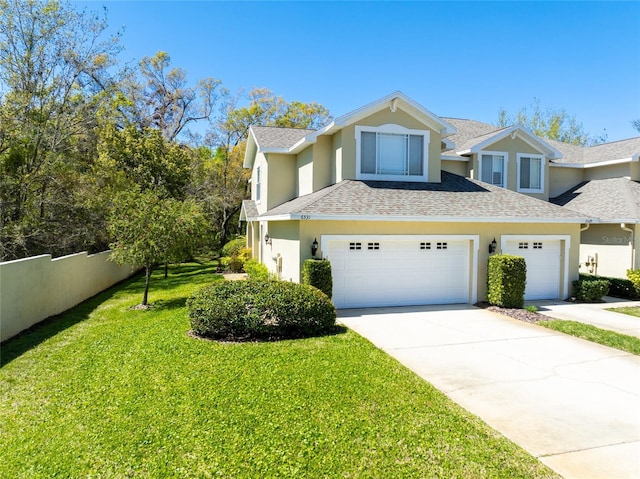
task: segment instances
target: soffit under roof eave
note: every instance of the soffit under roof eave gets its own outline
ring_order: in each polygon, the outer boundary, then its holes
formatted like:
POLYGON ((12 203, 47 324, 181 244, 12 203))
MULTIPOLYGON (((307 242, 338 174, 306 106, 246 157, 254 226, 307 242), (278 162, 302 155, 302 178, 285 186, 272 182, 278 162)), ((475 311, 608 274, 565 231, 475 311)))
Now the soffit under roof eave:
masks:
POLYGON ((251 128, 250 128, 247 140, 247 144, 245 149, 245 153, 243 161, 243 168, 253 168, 253 164, 256 156, 259 149, 257 141, 251 128))
POLYGON ((386 216, 364 215, 327 215, 308 213, 304 214, 299 213, 272 215, 264 214, 256 218, 261 221, 307 221, 311 220, 316 221, 366 221, 389 222, 412 222, 435 223, 532 223, 539 224, 550 223, 559 224, 563 223, 570 224, 576 224, 593 223, 599 220, 587 216, 571 218, 518 218, 496 217, 453 217, 449 216, 441 217, 407 216, 386 216))

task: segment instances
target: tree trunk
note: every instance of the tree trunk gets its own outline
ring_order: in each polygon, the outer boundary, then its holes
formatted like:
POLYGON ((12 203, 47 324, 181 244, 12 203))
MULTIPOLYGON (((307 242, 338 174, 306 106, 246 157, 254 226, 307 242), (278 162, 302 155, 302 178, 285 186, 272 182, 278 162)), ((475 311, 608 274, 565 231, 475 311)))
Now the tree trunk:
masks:
POLYGON ((148 293, 152 268, 151 266, 145 266, 145 287, 143 297, 142 305, 145 306, 147 305, 148 297, 148 293))
POLYGON ((167 263, 165 263, 164 268, 164 279, 166 279, 168 278, 168 274, 169 264, 167 263))

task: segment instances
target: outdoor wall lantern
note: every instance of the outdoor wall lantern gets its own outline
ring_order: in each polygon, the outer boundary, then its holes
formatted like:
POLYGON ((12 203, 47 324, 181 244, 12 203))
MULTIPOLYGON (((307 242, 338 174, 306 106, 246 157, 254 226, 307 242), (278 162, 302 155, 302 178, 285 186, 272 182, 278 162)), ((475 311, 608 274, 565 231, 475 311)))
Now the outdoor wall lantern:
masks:
POLYGON ((268 234, 269 233, 266 233, 264 238, 265 242, 265 244, 271 244, 271 239, 268 234))
POLYGON ((315 258, 318 248, 318 243, 316 238, 314 238, 314 240, 311 246, 311 253, 314 258, 315 258))
POLYGON ((496 251, 497 247, 497 243, 495 238, 495 236, 493 240, 489 245, 489 249, 488 247, 489 254, 494 254, 496 251))

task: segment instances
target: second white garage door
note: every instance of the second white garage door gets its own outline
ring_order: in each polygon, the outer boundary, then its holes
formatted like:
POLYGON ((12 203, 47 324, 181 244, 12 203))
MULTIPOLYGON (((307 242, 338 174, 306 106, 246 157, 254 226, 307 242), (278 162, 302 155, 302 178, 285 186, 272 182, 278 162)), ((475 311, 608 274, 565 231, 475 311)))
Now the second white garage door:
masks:
POLYGON ((503 253, 525 257, 527 272, 527 280, 525 292, 525 299, 529 300, 546 299, 557 299, 560 294, 561 256, 561 241, 559 240, 537 237, 533 239, 526 238, 507 241, 503 253))
POLYGON ((342 308, 459 303, 470 303, 470 240, 461 240, 453 238, 407 237, 361 237, 347 238, 342 236, 338 238, 327 237, 323 247, 324 255, 331 261, 333 280, 333 299, 336 307, 342 308))

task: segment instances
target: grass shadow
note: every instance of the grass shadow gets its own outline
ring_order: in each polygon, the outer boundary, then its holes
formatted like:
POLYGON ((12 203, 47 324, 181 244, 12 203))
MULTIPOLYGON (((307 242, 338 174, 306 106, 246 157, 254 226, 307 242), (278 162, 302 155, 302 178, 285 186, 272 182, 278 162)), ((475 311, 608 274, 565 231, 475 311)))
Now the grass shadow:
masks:
MULTIPOLYGON (((138 295, 142 298, 143 290, 144 272, 141 271, 101 292, 59 315, 51 316, 10 338, 0 344, 0 368, 42 343, 67 329, 89 318, 92 312, 102 304, 113 298, 116 293, 138 295)), ((216 264, 197 264, 192 263, 172 266, 169 271, 169 276, 166 280, 160 276, 159 268, 154 274, 150 288, 150 294, 155 290, 169 290, 186 283, 199 284, 204 284, 223 279, 221 275, 213 274, 216 268, 216 264)), ((185 306, 187 297, 181 297, 169 300, 159 300, 155 302, 155 309, 177 309, 185 306)))
POLYGON ((142 273, 138 273, 112 286, 106 290, 86 300, 74 307, 60 314, 45 319, 1 343, 0 344, 0 368, 4 366, 23 354, 63 331, 87 319, 94 310, 110 299, 117 293, 123 291, 133 290, 133 285, 140 280, 142 273))

